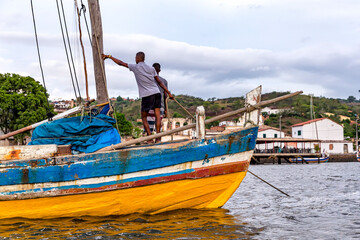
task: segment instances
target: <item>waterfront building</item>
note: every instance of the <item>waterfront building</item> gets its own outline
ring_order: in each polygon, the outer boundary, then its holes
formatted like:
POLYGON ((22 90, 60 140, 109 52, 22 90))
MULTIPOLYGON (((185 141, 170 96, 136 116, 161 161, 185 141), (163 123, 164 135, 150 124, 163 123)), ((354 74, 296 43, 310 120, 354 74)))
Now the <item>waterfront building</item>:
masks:
POLYGON ((349 141, 344 140, 344 131, 343 126, 327 118, 319 118, 292 125, 292 137, 294 138, 313 139, 320 140, 320 147, 321 152, 334 153, 348 153, 353 152, 353 144, 349 141))
POLYGON ((277 128, 265 125, 261 125, 263 126, 259 126, 258 134, 258 138, 283 138, 285 137, 285 133, 279 129, 277 128))

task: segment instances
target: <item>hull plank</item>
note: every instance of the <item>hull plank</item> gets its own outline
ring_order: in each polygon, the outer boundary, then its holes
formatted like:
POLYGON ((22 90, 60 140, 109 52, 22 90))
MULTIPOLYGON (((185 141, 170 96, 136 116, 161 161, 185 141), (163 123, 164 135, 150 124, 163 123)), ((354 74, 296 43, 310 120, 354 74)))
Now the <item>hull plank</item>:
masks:
POLYGON ((4 163, 4 167, 11 165, 6 171, 2 168, 3 164, 0 165, 0 173, 4 176, 0 178, 0 185, 30 184, 46 182, 56 182, 71 181, 95 177, 102 177, 142 171, 160 168, 196 160, 204 160, 218 156, 238 153, 254 149, 256 141, 257 128, 250 128, 203 142, 200 140, 195 140, 179 144, 171 144, 168 146, 157 146, 145 148, 137 148, 94 154, 88 154, 77 156, 68 156, 36 160, 36 165, 30 161, 13 161, 10 163, 4 163))
POLYGON ((58 151, 58 149, 57 145, 39 145, 29 146, 27 145, 23 146, 19 145, 21 146, 1 146, 0 149, 0 160, 10 160, 29 159, 44 158, 44 157, 48 158, 56 155, 58 151))
POLYGON ((181 180, 165 183, 133 188, 96 193, 82 194, 67 196, 21 200, 5 201, 0 202, 0 219, 17 217, 32 218, 55 218, 62 217, 83 216, 87 215, 94 216, 121 215, 133 213, 144 213, 153 214, 176 209, 187 208, 217 208, 223 206, 240 184, 246 174, 246 171, 222 175, 206 178, 181 180))

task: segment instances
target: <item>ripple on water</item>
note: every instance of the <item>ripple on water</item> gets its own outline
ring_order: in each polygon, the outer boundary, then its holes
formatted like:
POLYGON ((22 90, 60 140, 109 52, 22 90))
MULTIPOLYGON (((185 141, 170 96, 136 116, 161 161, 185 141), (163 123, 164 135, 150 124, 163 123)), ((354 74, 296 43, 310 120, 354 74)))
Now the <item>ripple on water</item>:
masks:
POLYGON ((360 196, 359 181, 360 163, 328 163, 324 164, 273 165, 249 166, 253 172, 292 196, 288 198, 251 175, 246 177, 240 187, 229 201, 222 209, 204 210, 180 210, 154 215, 147 215, 135 214, 123 216, 63 218, 47 220, 9 219, 0 221, 0 239, 65 239, 69 240, 88 239, 106 240, 111 239, 336 239, 360 238, 360 213, 359 202, 360 196))

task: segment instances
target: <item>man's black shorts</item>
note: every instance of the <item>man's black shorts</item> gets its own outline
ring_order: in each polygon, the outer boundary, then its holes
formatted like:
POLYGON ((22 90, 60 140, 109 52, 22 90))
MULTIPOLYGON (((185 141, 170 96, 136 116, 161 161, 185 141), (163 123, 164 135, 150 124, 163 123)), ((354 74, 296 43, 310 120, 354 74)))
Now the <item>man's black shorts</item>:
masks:
POLYGON ((147 112, 152 109, 159 108, 161 107, 161 94, 159 93, 145 97, 142 98, 141 107, 141 111, 143 112, 147 112))

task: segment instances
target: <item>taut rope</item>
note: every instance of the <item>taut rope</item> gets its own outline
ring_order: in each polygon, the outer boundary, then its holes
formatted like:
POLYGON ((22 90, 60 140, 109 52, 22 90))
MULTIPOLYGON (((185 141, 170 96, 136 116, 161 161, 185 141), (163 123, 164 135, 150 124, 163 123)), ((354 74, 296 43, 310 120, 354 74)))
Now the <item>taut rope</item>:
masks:
POLYGON ((49 120, 53 120, 52 119, 53 114, 50 111, 50 106, 47 94, 47 90, 46 86, 45 81, 42 64, 41 59, 41 57, 39 47, 38 38, 37 34, 35 18, 33 5, 33 1, 31 0, 31 6, 33 22, 34 29, 36 42, 37 49, 39 62, 42 78, 45 91, 45 93, 47 104, 47 115, 49 120))
MULTIPOLYGON (((71 78, 74 91, 76 99, 78 99, 78 93, 77 95, 75 84, 73 75, 70 62, 69 56, 66 44, 64 33, 63 25, 62 23, 60 10, 58 0, 56 0, 58 13, 59 20, 62 34, 63 42, 65 50, 68 63, 69 70, 71 78)), ((81 99, 81 96, 80 97, 81 99)))
POLYGON ((194 114, 192 114, 184 107, 175 99, 177 98, 174 98, 174 100, 185 112, 195 120, 195 117, 192 115, 194 114))
POLYGON ((291 196, 289 195, 276 187, 266 181, 250 171, 249 169, 248 172, 252 174, 252 175, 256 177, 265 183, 277 190, 283 194, 289 197, 291 196))

